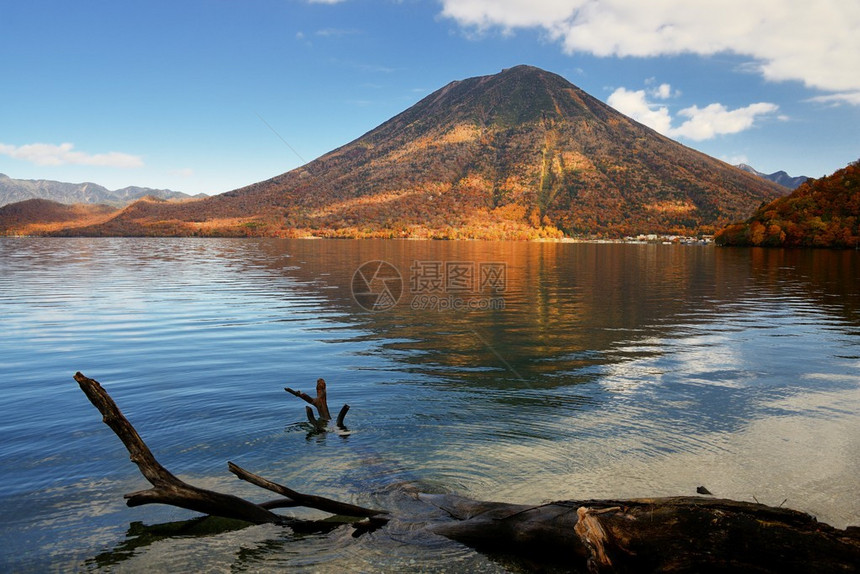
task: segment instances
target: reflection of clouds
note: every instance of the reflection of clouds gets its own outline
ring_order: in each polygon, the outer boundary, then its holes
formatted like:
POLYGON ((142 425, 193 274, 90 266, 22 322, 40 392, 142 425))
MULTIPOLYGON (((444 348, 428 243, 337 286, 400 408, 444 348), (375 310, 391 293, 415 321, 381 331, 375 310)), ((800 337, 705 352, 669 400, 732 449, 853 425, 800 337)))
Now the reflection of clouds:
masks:
POLYGON ((607 353, 617 359, 604 366, 598 383, 608 391, 615 393, 633 393, 646 386, 653 385, 661 381, 664 370, 660 363, 661 359, 660 355, 665 343, 663 339, 654 337, 640 339, 612 348, 607 353))
MULTIPOLYGON (((809 362, 809 347, 826 335, 822 332, 832 328, 833 320, 803 301, 787 296, 772 300, 747 302, 739 309, 737 304, 726 310, 717 309, 691 318, 696 322, 682 322, 672 325, 670 336, 641 338, 623 342, 607 351, 607 355, 616 360, 601 367, 600 385, 614 393, 631 393, 653 387, 658 383, 666 383, 668 378, 690 385, 718 386, 736 389, 756 386, 765 378, 783 377, 795 381, 802 379, 839 380, 839 374, 805 375, 804 371, 817 368, 816 362, 809 362)), ((832 368, 832 357, 822 354, 813 359, 820 361, 823 368, 832 368)), ((783 380, 775 385, 782 386, 787 383, 783 380)))
POLYGON ((734 347, 736 343, 728 336, 718 333, 700 334, 682 338, 677 341, 676 345, 683 344, 681 361, 686 368, 687 372, 693 373, 702 372, 714 372, 741 368, 743 362, 738 352, 734 347))
POLYGON ((737 388, 742 386, 738 381, 748 376, 743 367, 742 350, 738 348, 739 343, 726 335, 716 332, 712 333, 698 333, 680 337, 650 338, 638 340, 632 343, 614 347, 608 354, 621 360, 604 365, 600 385, 612 393, 633 393, 648 387, 664 383, 667 376, 684 380, 686 384, 716 385, 737 388))
MULTIPOLYGON (((837 373, 808 373, 801 376, 801 378, 813 380, 820 380, 841 383, 847 383, 860 384, 860 375, 849 375, 837 373)), ((857 362, 851 363, 846 362, 842 364, 847 367, 852 367, 856 370, 860 369, 860 363, 857 362)))

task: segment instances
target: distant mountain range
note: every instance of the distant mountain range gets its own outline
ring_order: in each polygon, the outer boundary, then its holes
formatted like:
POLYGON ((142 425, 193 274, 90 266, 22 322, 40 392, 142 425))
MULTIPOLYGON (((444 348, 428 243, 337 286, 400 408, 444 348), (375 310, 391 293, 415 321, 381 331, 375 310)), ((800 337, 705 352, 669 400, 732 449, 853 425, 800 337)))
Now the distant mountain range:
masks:
POLYGON ((30 199, 45 199, 68 205, 79 203, 92 204, 102 204, 114 206, 124 206, 147 195, 161 199, 189 199, 190 195, 180 192, 163 189, 153 189, 141 187, 127 187, 113 191, 94 183, 69 183, 47 180, 34 180, 14 179, 0 173, 0 206, 30 199))
POLYGON ((521 239, 568 236, 614 237, 644 233, 708 234, 731 222, 746 218, 762 203, 788 193, 785 188, 679 144, 611 108, 558 75, 530 66, 516 66, 496 74, 452 82, 363 136, 299 168, 260 183, 204 199, 181 202, 141 200, 113 214, 97 214, 75 221, 38 220, 39 206, 32 205, 5 221, 0 207, 0 233, 48 233, 66 235, 163 235, 481 238, 521 239))
POLYGON ((789 189, 794 190, 809 179, 807 176, 801 176, 793 177, 781 170, 770 174, 766 174, 758 171, 754 168, 746 164, 737 164, 738 168, 765 179, 772 181, 789 189))

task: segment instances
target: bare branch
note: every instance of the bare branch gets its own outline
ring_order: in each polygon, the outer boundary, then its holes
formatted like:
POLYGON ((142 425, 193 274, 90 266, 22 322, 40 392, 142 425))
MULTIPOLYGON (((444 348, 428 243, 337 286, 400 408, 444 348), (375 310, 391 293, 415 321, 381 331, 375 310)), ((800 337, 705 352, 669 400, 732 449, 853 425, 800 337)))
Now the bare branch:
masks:
POLYGON ((153 485, 152 489, 126 494, 127 505, 132 506, 155 503, 167 504, 206 514, 239 519, 258 524, 282 522, 282 518, 266 509, 246 500, 235 496, 202 489, 186 483, 176 477, 160 464, 134 428, 121 412, 113 400, 98 382, 78 372, 73 376, 90 401, 101 413, 104 421, 120 439, 129 451, 131 460, 136 463, 142 475, 153 485))
POLYGON ((336 422, 336 426, 340 428, 345 428, 344 419, 346 415, 350 408, 349 404, 344 404, 344 405, 338 415, 336 422))
POLYGON ((228 469, 241 479, 260 487, 282 495, 304 507, 312 508, 339 515, 359 517, 369 517, 387 514, 387 511, 366 508, 314 495, 303 494, 287 487, 273 482, 240 467, 232 462, 228 462, 228 469))

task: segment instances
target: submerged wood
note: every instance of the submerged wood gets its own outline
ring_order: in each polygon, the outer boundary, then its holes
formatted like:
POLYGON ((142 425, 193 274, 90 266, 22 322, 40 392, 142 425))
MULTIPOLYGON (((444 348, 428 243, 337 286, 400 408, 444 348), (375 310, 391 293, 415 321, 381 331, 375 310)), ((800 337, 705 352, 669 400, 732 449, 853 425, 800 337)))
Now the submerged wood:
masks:
POLYGON ((360 517, 370 517, 388 513, 384 511, 366 508, 325 498, 320 496, 303 494, 287 487, 273 482, 245 470, 234 463, 228 462, 229 470, 241 479, 260 487, 282 495, 300 506, 317 509, 337 515, 360 517))
MULTIPOLYGON (((356 506, 313 495, 306 495, 268 481, 243 469, 232 462, 228 463, 230 470, 240 478, 258 485, 265 483, 277 487, 279 494, 287 495, 284 499, 258 504, 236 496, 199 488, 180 480, 159 463, 133 426, 122 413, 108 393, 97 381, 78 372, 73 376, 90 401, 101 413, 105 422, 129 450, 130 458, 153 488, 124 495, 129 506, 157 503, 175 506, 210 515, 243 520, 254 524, 283 523, 285 518, 272 512, 271 508, 302 506, 355 517, 365 517, 381 515, 386 512, 356 506)), ((263 487, 272 490, 269 486, 263 487)))
MULTIPOLYGON (((316 389, 317 395, 315 398, 301 391, 298 391, 288 387, 283 388, 285 391, 295 396, 316 407, 319 417, 317 418, 313 415, 313 410, 310 406, 306 407, 306 415, 309 422, 318 433, 324 431, 331 416, 327 402, 327 394, 326 383, 324 379, 318 378, 316 389)), ((345 431, 344 419, 350 408, 349 404, 344 404, 339 413, 336 420, 336 426, 345 431)))
POLYGON ((342 429, 346 428, 344 424, 344 419, 350 408, 349 404, 344 404, 340 411, 336 420, 336 426, 342 429))
MULTIPOLYGON (((303 400, 316 407, 320 418, 327 421, 332 419, 327 403, 327 395, 325 379, 319 378, 317 382, 316 389, 317 396, 314 398, 303 392, 294 390, 286 386, 285 391, 303 400)), ((309 417, 312 418, 312 413, 309 417)), ((314 424, 316 423, 312 420, 314 424)))
MULTIPOLYGON (((419 500, 444 512, 444 516, 431 519, 423 526, 427 531, 483 551, 500 553, 526 560, 530 566, 557 565, 567 571, 596 572, 841 572, 857 572, 860 564, 860 528, 836 529, 798 511, 745 502, 704 497, 678 497, 642 499, 563 501, 535 506, 471 500, 460 496, 416 494, 419 500)), ((386 525, 390 517, 387 511, 365 508, 313 495, 303 494, 258 476, 228 462, 229 469, 240 478, 285 497, 259 504, 231 495, 201 489, 185 483, 161 466, 128 420, 99 383, 77 372, 74 377, 104 420, 125 445, 132 459, 154 488, 126 495, 129 506, 159 502, 207 514, 243 520, 253 524, 295 522, 270 511, 275 508, 301 506, 365 520, 354 525, 358 534, 386 525)))
POLYGON ((108 425, 124 444, 129 452, 131 461, 135 463, 146 480, 152 484, 153 488, 124 495, 129 506, 157 503, 172 505, 203 513, 244 520, 256 524, 279 522, 280 517, 268 510, 241 498, 196 487, 177 478, 160 464, 134 428, 121 412, 114 401, 98 382, 78 372, 73 376, 90 401, 102 414, 104 423, 108 425))

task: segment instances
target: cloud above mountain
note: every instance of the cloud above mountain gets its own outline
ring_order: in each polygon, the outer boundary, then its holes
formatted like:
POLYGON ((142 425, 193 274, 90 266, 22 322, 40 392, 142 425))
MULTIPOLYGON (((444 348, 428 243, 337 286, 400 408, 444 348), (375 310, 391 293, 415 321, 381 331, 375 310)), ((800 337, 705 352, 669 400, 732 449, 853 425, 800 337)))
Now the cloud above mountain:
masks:
MULTIPOLYGON (((703 141, 722 135, 738 133, 752 127, 757 118, 775 113, 779 109, 777 105, 765 102, 754 103, 744 107, 731 110, 719 103, 713 103, 701 108, 695 105, 679 110, 676 115, 681 118, 681 125, 674 126, 676 118, 672 117, 668 107, 652 101, 645 90, 629 90, 623 87, 615 90, 606 101, 609 105, 628 116, 669 137, 684 138, 695 141, 703 141)), ((651 90, 650 97, 656 99, 667 99, 671 94, 671 86, 662 83, 658 88, 651 90)))
POLYGON ((112 152, 93 154, 75 150, 72 143, 53 144, 37 143, 18 146, 0 143, 0 154, 42 166, 78 165, 126 168, 138 168, 144 165, 141 157, 119 152, 112 152))
POLYGON ((751 57, 749 68, 771 81, 801 81, 808 87, 828 92, 830 100, 858 104, 860 98, 860 41, 860 3, 841 0, 725 0, 718 2, 678 0, 517 0, 442 0, 443 14, 462 26, 482 30, 497 28, 510 32, 518 28, 542 28, 551 40, 560 42, 567 53, 583 52, 598 56, 649 57, 688 54, 708 55, 730 53, 751 57))

